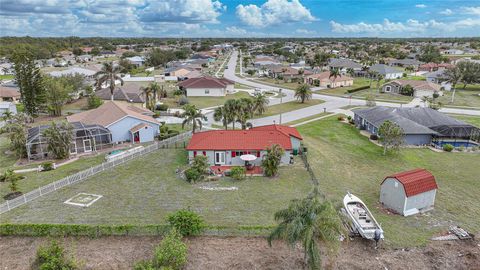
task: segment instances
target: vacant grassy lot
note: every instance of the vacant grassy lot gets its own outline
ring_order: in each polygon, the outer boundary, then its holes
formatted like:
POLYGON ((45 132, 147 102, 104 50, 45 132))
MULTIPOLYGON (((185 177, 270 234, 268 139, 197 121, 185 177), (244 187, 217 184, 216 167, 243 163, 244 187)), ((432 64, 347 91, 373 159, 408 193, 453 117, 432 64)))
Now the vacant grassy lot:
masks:
POLYGON ((301 83, 297 82, 284 82, 283 80, 273 79, 275 78, 261 77, 263 78, 258 78, 255 80, 259 82, 277 87, 291 89, 291 90, 295 90, 301 83))
POLYGON ((293 121, 286 123, 291 126, 297 124, 302 123, 306 121, 314 119, 325 116, 333 114, 334 113, 327 112, 325 113, 321 113, 317 114, 307 117, 303 118, 293 121))
POLYGON ((238 93, 226 95, 225 97, 188 97, 188 99, 190 103, 195 105, 199 108, 205 108, 222 105, 228 100, 231 99, 237 99, 242 98, 249 97, 248 93, 243 91, 239 91, 238 93))
MULTIPOLYGON (((412 97, 393 94, 387 93, 380 93, 377 87, 377 82, 372 80, 371 88, 362 90, 353 93, 349 93, 346 91, 357 88, 370 85, 370 80, 366 78, 355 78, 353 86, 347 87, 341 87, 330 89, 318 90, 314 93, 322 94, 338 96, 346 97, 352 94, 352 98, 364 99, 370 94, 374 94, 376 99, 379 101, 390 101, 394 102, 407 103, 411 101, 412 97)), ((385 81, 381 79, 379 86, 381 86, 385 81)))
POLYGON ((212 225, 274 225, 273 213, 287 205, 291 199, 303 197, 311 190, 311 183, 302 162, 298 159, 295 165, 282 168, 278 178, 254 177, 243 181, 223 180, 192 185, 181 179, 175 173, 176 169, 186 165, 186 154, 183 150, 163 149, 97 175, 85 181, 40 198, 1 216, 2 222, 31 223, 134 224, 149 224, 164 223, 164 219, 167 214, 180 209, 189 207, 198 212, 212 225), (65 204, 63 202, 81 192, 104 196, 88 208, 77 207, 65 204), (220 191, 199 189, 202 186, 217 187, 238 187, 237 191, 220 191))
POLYGON ((14 155, 9 154, 5 153, 9 150, 9 145, 10 143, 8 138, 4 135, 0 135, 0 173, 3 173, 4 170, 8 168, 13 166, 17 160, 14 155))
POLYGON ((454 117, 455 118, 465 122, 473 125, 480 128, 480 116, 463 115, 451 114, 450 116, 454 117))
POLYGON ((308 154, 311 165, 315 170, 321 189, 327 196, 340 204, 347 190, 357 195, 367 204, 385 231, 386 243, 393 246, 413 246, 425 244, 434 234, 447 229, 449 225, 459 225, 475 233, 480 231, 480 225, 478 221, 480 214, 480 204, 478 197, 480 190, 479 181, 479 173, 480 155, 468 153, 437 153, 427 149, 404 149, 397 155, 383 156, 381 148, 371 143, 352 126, 338 122, 335 117, 330 117, 298 127, 309 150, 308 154), (407 217, 389 214, 380 209, 379 198, 380 184, 384 177, 394 173, 415 168, 426 168, 435 175, 439 187, 434 210, 424 215, 418 215, 407 217))
POLYGON ((480 108, 480 85, 476 88, 473 86, 468 86, 465 90, 461 89, 456 91, 454 98, 454 102, 452 104, 451 102, 453 91, 444 91, 444 95, 438 98, 438 101, 442 102, 446 106, 470 107, 480 108))
POLYGON ((306 103, 302 103, 298 101, 292 101, 267 107, 267 110, 261 115, 255 115, 254 118, 260 118, 274 115, 278 115, 278 114, 292 111, 319 104, 324 103, 325 101, 317 99, 312 99, 304 102, 306 103))

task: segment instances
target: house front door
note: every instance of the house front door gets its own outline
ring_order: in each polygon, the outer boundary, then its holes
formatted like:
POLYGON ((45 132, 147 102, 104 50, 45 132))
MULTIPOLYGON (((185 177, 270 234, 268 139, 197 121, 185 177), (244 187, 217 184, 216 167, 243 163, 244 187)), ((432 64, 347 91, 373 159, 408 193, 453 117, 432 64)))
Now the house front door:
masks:
POLYGON ((140 142, 140 138, 139 131, 138 131, 134 133, 134 143, 139 143, 140 142))
POLYGON ((225 163, 225 152, 215 152, 215 165, 224 165, 225 163))

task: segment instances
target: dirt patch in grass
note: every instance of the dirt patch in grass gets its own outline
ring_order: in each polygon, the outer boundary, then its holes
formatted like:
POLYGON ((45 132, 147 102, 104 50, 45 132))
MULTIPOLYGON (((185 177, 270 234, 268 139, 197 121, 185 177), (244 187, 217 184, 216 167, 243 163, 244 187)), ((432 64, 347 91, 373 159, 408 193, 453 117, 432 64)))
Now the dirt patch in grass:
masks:
MULTIPOLYGON (((431 242, 426 247, 407 249, 390 249, 381 247, 375 251, 371 242, 356 239, 343 245, 336 256, 330 260, 323 259, 325 269, 476 269, 480 263, 480 242, 466 241, 431 242)), ((186 240, 188 247, 188 263, 186 269, 303 269, 303 254, 300 247, 291 248, 280 242, 274 242, 272 247, 269 247, 267 241, 263 238, 227 237, 197 237, 186 240)), ((79 238, 69 238, 58 239, 67 247, 68 253, 76 257, 82 269, 131 269, 135 262, 151 258, 155 247, 162 239, 158 237, 106 237, 95 239, 85 237, 79 238)), ((0 237, 0 269, 29 269, 34 259, 38 247, 49 242, 50 238, 14 237, 0 237)))

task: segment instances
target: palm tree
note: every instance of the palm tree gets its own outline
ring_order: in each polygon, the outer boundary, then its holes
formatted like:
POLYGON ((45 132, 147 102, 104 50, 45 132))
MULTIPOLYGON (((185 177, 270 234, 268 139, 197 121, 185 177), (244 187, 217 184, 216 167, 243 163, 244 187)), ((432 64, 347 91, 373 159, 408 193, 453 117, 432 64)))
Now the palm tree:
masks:
POLYGON ((312 92, 308 84, 303 84, 299 86, 298 86, 296 90, 295 91, 295 95, 294 95, 296 98, 301 100, 301 103, 303 103, 307 100, 311 99, 312 97, 312 92))
POLYGON ((369 87, 370 89, 372 85, 372 81, 374 77, 375 79, 378 74, 378 72, 370 70, 369 69, 368 74, 370 79, 369 83, 369 87))
POLYGON ((145 100, 146 108, 153 111, 154 109, 151 103, 152 103, 152 94, 153 92, 151 86, 147 86, 145 87, 141 87, 140 89, 145 97, 145 100))
POLYGON ((333 82, 335 85, 335 82, 336 78, 341 77, 340 70, 338 68, 334 68, 330 70, 329 80, 330 79, 333 77, 333 82))
POLYGON ((4 113, 3 111, 2 120, 6 122, 8 122, 11 118, 12 120, 13 115, 14 114, 10 111, 5 111, 4 113))
POLYGON ((229 117, 227 109, 225 106, 220 106, 222 107, 218 107, 214 110, 214 114, 213 116, 215 121, 220 122, 218 121, 222 121, 222 123, 226 131, 228 129, 229 119, 229 117))
POLYGON ((246 129, 247 127, 247 120, 253 117, 254 109, 254 104, 252 99, 248 98, 242 98, 238 100, 238 108, 236 116, 237 120, 241 125, 242 129, 246 129))
POLYGON ((355 74, 355 72, 353 68, 348 68, 347 70, 347 74, 348 74, 353 77, 355 74))
POLYGON ((109 86, 111 94, 111 99, 113 102, 114 98, 115 81, 118 80, 122 83, 121 84, 122 86, 124 82, 120 75, 122 71, 122 67, 118 65, 114 65, 113 62, 107 62, 103 63, 102 69, 95 74, 96 80, 96 87, 97 89, 101 89, 102 84, 107 83, 109 83, 109 86))
POLYGON ((310 196, 304 199, 297 200, 292 200, 287 208, 276 212, 274 216, 275 220, 280 223, 272 232, 267 239, 271 247, 272 240, 279 239, 283 240, 292 246, 298 242, 302 243, 304 251, 304 260, 310 269, 320 269, 321 265, 321 254, 320 245, 323 244, 327 246, 329 251, 338 246, 338 238, 344 231, 341 220, 333 204, 329 201, 321 201, 318 192, 313 192, 310 196))
POLYGON ((160 95, 160 98, 163 94, 163 85, 162 87, 156 82, 151 82, 149 86, 152 92, 153 100, 153 101, 155 105, 158 100, 158 96, 160 95))
POLYGON ((449 82, 451 83, 453 91, 452 96, 451 103, 454 103, 454 99, 456 90, 456 84, 457 84, 461 81, 463 77, 463 73, 460 68, 456 67, 446 70, 445 75, 449 82))
POLYGON ((232 129, 235 129, 235 123, 236 121, 239 108, 239 101, 234 99, 230 99, 225 102, 224 107, 226 111, 225 112, 226 117, 227 115, 228 122, 231 122, 232 124, 232 129))
POLYGON ((282 157, 284 153, 284 149, 279 145, 277 144, 273 144, 272 146, 267 148, 266 151, 266 155, 265 155, 263 160, 262 161, 262 166, 264 170, 265 175, 271 177, 277 175, 279 166, 280 166, 281 160, 282 157))
POLYGON ((202 120, 207 122, 207 117, 201 113, 201 110, 197 109, 195 105, 191 104, 188 104, 183 107, 184 111, 183 115, 182 113, 182 118, 184 118, 184 120, 182 123, 182 130, 185 126, 186 125, 190 125, 191 123, 193 132, 194 134, 197 128, 197 127, 202 128, 202 120))
POLYGON ((384 76, 385 75, 379 74, 376 76, 377 86, 377 90, 380 91, 380 81, 383 80, 384 76))
POLYGON ((266 106, 268 105, 269 101, 266 95, 261 93, 257 93, 253 96, 254 110, 254 111, 260 115, 264 113, 266 110, 266 106))

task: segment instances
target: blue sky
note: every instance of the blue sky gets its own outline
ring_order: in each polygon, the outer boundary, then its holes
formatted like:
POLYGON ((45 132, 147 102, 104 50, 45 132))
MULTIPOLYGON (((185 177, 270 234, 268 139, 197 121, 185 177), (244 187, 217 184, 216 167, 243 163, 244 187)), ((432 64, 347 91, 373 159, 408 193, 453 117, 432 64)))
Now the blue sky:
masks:
POLYGON ((72 36, 123 36, 134 37, 138 36, 159 37, 451 37, 480 36, 480 0, 436 0, 422 1, 400 0, 214 0, 31 0, 0 0, 0 36, 72 36))

